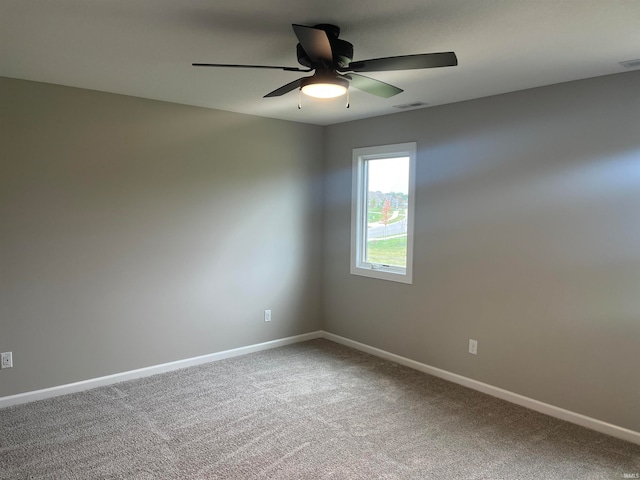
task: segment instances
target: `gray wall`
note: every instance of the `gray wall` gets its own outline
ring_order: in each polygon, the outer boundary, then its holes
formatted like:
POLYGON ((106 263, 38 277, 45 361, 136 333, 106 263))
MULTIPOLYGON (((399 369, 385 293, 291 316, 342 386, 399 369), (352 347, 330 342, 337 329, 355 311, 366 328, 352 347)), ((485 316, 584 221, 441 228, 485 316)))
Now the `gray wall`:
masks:
POLYGON ((632 72, 353 122, 328 127, 326 135, 324 330, 545 402, 640 432, 640 352, 640 72, 632 72), (414 285, 406 285, 349 275, 351 176, 352 148, 410 141, 418 141, 414 285), (479 340, 478 356, 467 354, 469 337, 479 340))
POLYGON ((14 368, 0 372, 0 397, 285 337, 320 329, 321 176, 324 129, 319 127, 64 87, 0 78, 0 351, 14 351, 14 368), (265 325, 262 310, 272 308, 274 321, 265 325))

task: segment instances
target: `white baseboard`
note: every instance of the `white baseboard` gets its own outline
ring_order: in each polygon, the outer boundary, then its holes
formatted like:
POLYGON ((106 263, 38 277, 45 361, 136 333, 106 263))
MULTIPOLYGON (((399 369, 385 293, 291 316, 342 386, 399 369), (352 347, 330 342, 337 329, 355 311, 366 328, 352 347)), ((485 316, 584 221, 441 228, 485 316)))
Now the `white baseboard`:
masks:
POLYGON ((547 415, 563 420, 624 440, 640 445, 640 432, 635 431, 605 422, 533 399, 475 380, 412 360, 347 338, 323 331, 321 336, 326 339, 391 361, 481 392, 547 415))
POLYGON ((68 384, 0 398, 0 408, 35 401, 90 389, 197 365, 234 357, 319 338, 323 338, 379 357, 487 394, 553 417, 566 421, 640 445, 640 433, 536 400, 475 380, 431 366, 343 337, 324 331, 317 331, 309 333, 275 340, 158 365, 68 384))
POLYGON ((110 375, 58 386, 4 397, 0 397, 0 408, 44 399, 118 383, 124 381, 145 377, 178 369, 216 361, 305 341, 323 337, 322 330, 310 333, 289 337, 252 345, 167 363, 110 375))

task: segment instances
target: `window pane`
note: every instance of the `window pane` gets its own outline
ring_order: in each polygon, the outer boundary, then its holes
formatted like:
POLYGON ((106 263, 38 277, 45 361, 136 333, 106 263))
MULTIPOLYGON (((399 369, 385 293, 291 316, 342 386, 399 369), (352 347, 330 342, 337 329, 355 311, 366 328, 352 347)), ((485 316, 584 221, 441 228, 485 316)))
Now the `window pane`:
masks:
POLYGON ((391 158, 367 160, 366 171, 367 192, 366 205, 366 220, 367 224, 364 255, 364 262, 391 266, 406 267, 407 259, 407 225, 409 182, 409 157, 396 157, 391 158))

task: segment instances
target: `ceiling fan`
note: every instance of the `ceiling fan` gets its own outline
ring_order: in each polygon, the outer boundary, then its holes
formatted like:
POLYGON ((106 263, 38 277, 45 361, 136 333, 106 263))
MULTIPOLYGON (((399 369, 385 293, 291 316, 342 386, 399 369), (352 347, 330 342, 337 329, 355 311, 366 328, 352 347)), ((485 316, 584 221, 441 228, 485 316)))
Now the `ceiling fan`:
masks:
POLYGON ((297 49, 298 62, 306 68, 277 66, 193 63, 196 67, 212 67, 274 69, 297 72, 316 72, 311 76, 299 78, 265 95, 264 98, 281 96, 298 88, 305 94, 319 98, 331 98, 346 94, 349 86, 380 97, 388 98, 403 92, 400 88, 360 74, 360 72, 368 72, 419 69, 453 66, 458 64, 456 54, 452 52, 432 53, 378 58, 353 62, 353 44, 339 38, 340 28, 330 24, 320 24, 313 27, 294 24, 292 26, 298 40, 297 49))

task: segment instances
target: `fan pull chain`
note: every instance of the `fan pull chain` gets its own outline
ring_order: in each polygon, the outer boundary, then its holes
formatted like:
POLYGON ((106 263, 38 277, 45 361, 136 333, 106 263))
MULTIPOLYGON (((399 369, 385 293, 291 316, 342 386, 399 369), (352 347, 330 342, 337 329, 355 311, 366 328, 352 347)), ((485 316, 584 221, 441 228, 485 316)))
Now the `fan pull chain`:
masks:
POLYGON ((350 93, 348 89, 347 88, 346 96, 347 94, 346 108, 349 109, 350 107, 350 93))
POLYGON ((299 89, 298 98, 298 108, 300 111, 301 107, 301 89, 299 89))

